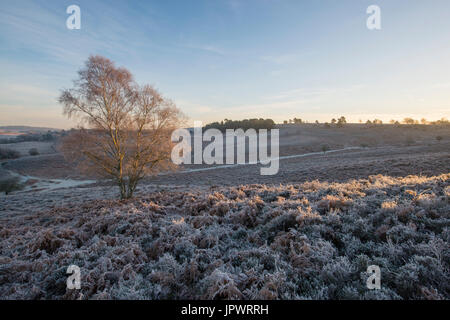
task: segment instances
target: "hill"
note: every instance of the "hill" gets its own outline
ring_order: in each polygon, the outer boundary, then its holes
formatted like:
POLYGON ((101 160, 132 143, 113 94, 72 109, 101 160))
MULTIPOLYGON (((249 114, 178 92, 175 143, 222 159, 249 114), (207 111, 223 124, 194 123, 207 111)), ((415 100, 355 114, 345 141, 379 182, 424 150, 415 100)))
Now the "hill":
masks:
POLYGON ((50 131, 61 131, 61 129, 52 128, 46 127, 42 127, 24 126, 17 125, 15 126, 0 126, 0 132, 17 132, 26 133, 30 132, 39 133, 50 131))

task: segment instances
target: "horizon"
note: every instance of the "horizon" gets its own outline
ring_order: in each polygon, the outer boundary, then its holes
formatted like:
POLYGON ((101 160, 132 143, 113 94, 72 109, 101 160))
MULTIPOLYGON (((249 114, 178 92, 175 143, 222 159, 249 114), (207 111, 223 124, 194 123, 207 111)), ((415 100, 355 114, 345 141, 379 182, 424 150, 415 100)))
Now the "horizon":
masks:
MULTIPOLYGON (((402 119, 391 119, 387 121, 382 120, 382 123, 376 125, 397 125, 389 122, 391 120, 398 121, 400 125, 412 125, 410 124, 406 124, 404 121, 405 118, 411 118, 419 122, 413 125, 433 125, 432 121, 433 122, 441 121, 443 120, 448 121, 447 117, 443 117, 436 119, 426 119, 428 123, 420 123, 420 119, 415 119, 411 117, 406 117, 402 119)), ((38 126, 17 124, 9 125, 4 125, 0 123, 0 129, 4 128, 13 127, 18 127, 38 129, 45 129, 68 130, 77 129, 77 126, 61 128, 59 127, 38 126)), ((284 120, 280 122, 274 121, 276 125, 296 125, 294 126, 309 124, 315 125, 315 121, 310 121, 306 119, 300 119, 304 122, 300 123, 292 123, 294 122, 283 123, 284 120)), ((367 125, 366 121, 380 120, 382 119, 375 118, 373 119, 361 119, 362 122, 352 122, 347 120, 346 124, 351 125, 367 125)), ((202 122, 203 127, 210 124, 223 122, 225 119, 220 120, 216 120, 211 122, 202 122)), ((251 119, 228 119, 234 121, 253 120, 251 119)), ((331 124, 331 121, 327 121, 321 122, 319 120, 319 124, 331 124)), ((196 126, 185 126, 182 128, 191 129, 196 126)), ((338 119, 340 117, 335 117, 334 119, 338 119)), ((288 120, 294 120, 292 119, 285 119, 288 120)), ((266 119, 271 119, 270 117, 266 119)), ((347 118, 346 116, 343 117, 347 118)))
POLYGON ((351 124, 377 118, 386 123, 392 119, 400 121, 406 117, 432 121, 449 117, 450 103, 449 61, 450 47, 450 2, 437 0, 431 8, 421 1, 411 1, 407 4, 383 0, 340 3, 328 0, 321 3, 290 1, 248 1, 228 0, 217 2, 200 1, 193 3, 175 1, 168 3, 124 3, 116 1, 106 3, 76 2, 81 10, 81 30, 69 30, 66 26, 68 1, 21 1, 3 4, 0 16, 0 39, 2 46, 0 66, 4 71, 1 78, 0 126, 21 125, 62 129, 76 127, 77 123, 64 117, 57 100, 60 90, 70 87, 78 72, 90 54, 101 54, 131 71, 138 83, 152 84, 175 103, 189 118, 190 123, 201 120, 204 124, 226 119, 272 118, 276 123, 295 118, 324 123, 343 114, 351 124), (381 7, 381 30, 368 30, 366 8, 374 3, 381 7))

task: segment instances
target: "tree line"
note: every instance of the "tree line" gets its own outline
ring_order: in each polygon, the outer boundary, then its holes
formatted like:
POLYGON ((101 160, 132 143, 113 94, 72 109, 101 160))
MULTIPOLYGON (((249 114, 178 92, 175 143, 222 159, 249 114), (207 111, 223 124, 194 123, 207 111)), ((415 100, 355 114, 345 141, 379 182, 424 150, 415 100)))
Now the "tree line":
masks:
POLYGON ((275 127, 275 122, 271 119, 265 119, 261 118, 259 119, 255 119, 233 120, 225 119, 219 122, 213 122, 205 125, 204 129, 206 130, 211 128, 218 129, 223 132, 227 129, 235 129, 233 130, 240 129, 246 130, 252 128, 257 130, 262 129, 271 129, 275 127))
MULTIPOLYGON (((408 117, 407 117, 402 120, 395 120, 393 119, 389 121, 389 124, 394 125, 399 125, 397 126, 404 125, 450 125, 450 121, 445 118, 440 119, 435 121, 429 121, 424 118, 418 120, 408 117)), ((323 123, 325 127, 337 126, 338 127, 343 127, 347 122, 346 117, 342 116, 338 118, 332 118, 330 122, 325 122, 323 123)), ((300 118, 292 118, 294 119, 284 120, 282 124, 306 124, 309 122, 300 118)), ((378 125, 382 125, 383 121, 379 119, 374 119, 372 120, 368 119, 364 124, 374 126, 378 125)), ((314 124, 320 124, 319 120, 315 120, 314 124)), ((360 119, 358 122, 362 124, 364 121, 360 119)))

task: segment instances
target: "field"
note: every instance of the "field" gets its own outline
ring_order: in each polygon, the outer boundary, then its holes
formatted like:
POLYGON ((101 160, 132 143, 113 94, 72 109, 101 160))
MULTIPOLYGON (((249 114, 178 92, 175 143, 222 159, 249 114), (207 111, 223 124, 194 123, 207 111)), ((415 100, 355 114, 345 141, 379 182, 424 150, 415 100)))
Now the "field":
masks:
MULTIPOLYGON (((397 175, 444 173, 449 172, 448 156, 450 148, 450 130, 444 126, 421 126, 415 127, 405 126, 399 127, 388 125, 373 127, 357 124, 350 124, 343 128, 327 128, 310 124, 300 125, 280 125, 280 156, 309 155, 305 157, 282 160, 279 174, 269 177, 260 176, 258 166, 243 166, 224 170, 219 168, 208 172, 202 171, 186 174, 180 173, 185 170, 202 168, 206 165, 187 165, 181 168, 176 175, 169 175, 148 179, 147 183, 164 184, 172 184, 233 185, 237 183, 274 183, 299 182, 314 179, 340 180, 354 177, 355 170, 360 173, 356 177, 366 177, 370 174, 385 173, 397 175), (327 146, 327 150, 339 152, 323 153, 323 146, 327 146), (439 143, 435 138, 439 136, 443 138, 439 143), (334 168, 335 172, 330 173, 334 168)), ((42 156, 26 156, 3 163, 2 168, 28 176, 50 179, 89 179, 78 172, 65 161, 63 156, 58 151, 58 142, 11 143, 7 147, 26 154, 28 147, 37 147, 42 156)))
MULTIPOLYGON (((311 125, 280 127, 280 156, 294 156, 280 161, 280 172, 273 176, 259 176, 259 165, 245 165, 194 171, 195 166, 185 166, 177 172, 146 179, 139 188, 134 199, 126 201, 115 200, 119 191, 107 181, 94 183, 75 171, 57 151, 34 157, 27 156, 6 162, 1 166, 4 173, 21 175, 39 187, 0 196, 0 297, 4 299, 292 299, 450 299, 450 132, 448 127, 419 126, 411 127, 349 125, 343 128, 325 128, 311 125), (81 267, 83 288, 79 291, 66 289, 66 270, 71 263, 81 267), (369 290, 366 286, 368 265, 378 265, 381 269, 381 290, 369 290), (77 187, 63 181, 81 183, 77 187), (330 151, 322 152, 324 144, 330 151)), ((57 150, 56 144, 49 150, 57 150)))
POLYGON ((22 157, 24 156, 28 156, 29 154, 29 150, 31 149, 35 149, 37 150, 39 154, 54 154, 56 151, 54 145, 54 143, 48 142, 31 141, 29 142, 23 142, 3 144, 0 145, 0 148, 5 148, 13 150, 19 152, 22 157))

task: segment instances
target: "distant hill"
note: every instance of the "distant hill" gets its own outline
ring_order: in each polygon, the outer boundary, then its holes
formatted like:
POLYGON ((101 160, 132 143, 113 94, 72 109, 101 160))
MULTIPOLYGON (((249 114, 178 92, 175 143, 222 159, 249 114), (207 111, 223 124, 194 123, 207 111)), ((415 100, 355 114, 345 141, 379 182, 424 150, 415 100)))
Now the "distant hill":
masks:
POLYGON ((0 133, 1 131, 6 132, 33 132, 37 133, 42 132, 46 132, 50 130, 53 131, 61 131, 61 129, 52 128, 44 127, 21 126, 20 126, 0 126, 0 133))

